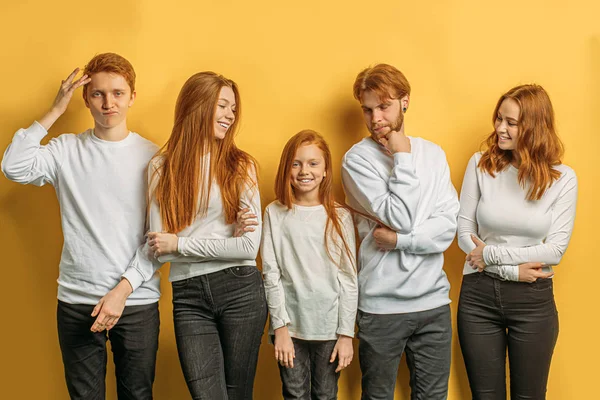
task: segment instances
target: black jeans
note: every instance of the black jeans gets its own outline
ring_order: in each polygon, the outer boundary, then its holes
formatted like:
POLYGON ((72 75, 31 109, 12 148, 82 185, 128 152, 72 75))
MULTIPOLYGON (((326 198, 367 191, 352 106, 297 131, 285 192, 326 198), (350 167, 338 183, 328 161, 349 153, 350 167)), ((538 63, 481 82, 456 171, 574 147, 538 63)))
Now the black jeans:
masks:
POLYGON ((310 341, 292 338, 295 352, 294 368, 287 368, 279 365, 280 374, 282 382, 283 398, 286 400, 332 400, 337 399, 339 373, 334 372, 338 365, 337 358, 332 364, 329 359, 338 340, 314 341, 310 341))
POLYGON ((105 398, 105 382, 107 357, 106 342, 110 340, 116 369, 117 393, 119 399, 152 399, 152 387, 154 380, 160 321, 159 316, 158 303, 135 306, 126 306, 122 315, 117 324, 109 331, 91 332, 90 329, 96 318, 90 316, 94 306, 70 304, 58 301, 57 316, 58 334, 63 361, 67 386, 71 399, 98 400, 105 398))
POLYGON ((255 266, 240 266, 179 281, 173 282, 173 310, 175 333, 179 357, 185 379, 193 399, 220 400, 235 400, 252 399, 253 387, 262 335, 267 317, 267 308, 263 284, 261 275, 255 266))
POLYGON ((539 279, 533 283, 503 281, 484 273, 474 273, 464 276, 461 291, 458 310, 458 333, 472 393, 473 399, 492 400, 506 399, 506 351, 508 351, 510 374, 510 391, 512 400, 536 400, 545 399, 548 376, 552 356, 558 334, 558 316, 554 300, 552 279, 539 279))
POLYGON ((447 398, 451 351, 452 332, 450 306, 446 305, 431 310, 401 314, 372 314, 358 311, 359 360, 362 373, 362 400, 393 400, 397 374, 402 354, 406 348, 407 362, 410 373, 411 400, 442 400, 447 398))

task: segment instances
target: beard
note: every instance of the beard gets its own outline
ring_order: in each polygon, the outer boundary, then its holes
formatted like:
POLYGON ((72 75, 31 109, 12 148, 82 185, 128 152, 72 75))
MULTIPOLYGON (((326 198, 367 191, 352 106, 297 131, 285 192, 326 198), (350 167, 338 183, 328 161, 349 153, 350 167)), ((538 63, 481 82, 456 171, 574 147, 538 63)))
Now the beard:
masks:
POLYGON ((389 131, 389 132, 385 133, 381 133, 377 134, 374 130, 382 125, 372 125, 370 129, 370 132, 373 139, 377 142, 379 142, 379 139, 386 136, 391 132, 394 131, 399 131, 402 127, 404 120, 404 114, 401 112, 399 112, 398 118, 392 123, 388 125, 389 131))

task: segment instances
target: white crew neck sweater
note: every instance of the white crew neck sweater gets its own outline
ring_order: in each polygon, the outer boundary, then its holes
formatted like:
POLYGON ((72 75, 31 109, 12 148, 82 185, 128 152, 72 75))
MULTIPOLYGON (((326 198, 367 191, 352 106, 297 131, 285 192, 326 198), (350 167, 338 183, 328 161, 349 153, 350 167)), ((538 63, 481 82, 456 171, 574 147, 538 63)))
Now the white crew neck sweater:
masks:
MULTIPOLYGON (((259 251, 262 219, 261 215, 260 196, 257 185, 247 184, 241 195, 239 208, 249 208, 251 213, 257 215, 258 223, 253 232, 246 232, 242 237, 233 237, 235 225, 225 223, 220 187, 214 181, 211 188, 207 211, 205 216, 198 214, 192 224, 188 226, 178 233, 178 252, 158 257, 160 263, 171 262, 169 280, 173 282, 211 273, 235 266, 256 266, 256 258, 259 251)), ((159 206, 154 195, 151 202, 149 217, 150 231, 157 232, 163 232, 159 206)), ((147 268, 158 268, 147 261, 149 250, 147 242, 143 249, 138 253, 139 267, 146 269, 143 275, 151 275, 153 270, 147 268)), ((148 178, 151 186, 151 193, 157 182, 158 174, 150 170, 148 178)), ((159 157, 151 162, 151 168, 156 170, 162 161, 159 157)), ((210 155, 206 155, 203 162, 208 163, 210 155)), ((255 172, 251 178, 255 180, 255 172)))
POLYGON ((406 313, 430 310, 450 303, 449 294, 449 283, 443 268, 444 259, 443 253, 450 245, 456 233, 456 218, 459 207, 457 195, 451 182, 449 169, 444 152, 438 145, 421 138, 409 137, 411 144, 411 153, 395 153, 392 157, 371 138, 366 138, 353 146, 343 158, 342 169, 343 184, 349 206, 367 217, 357 216, 358 231, 362 240, 359 251, 359 310, 376 314, 406 313), (382 251, 377 248, 373 234, 378 222, 397 232, 397 250, 382 251))
POLYGON ((144 277, 137 268, 127 268, 139 245, 144 244, 146 208, 146 172, 148 163, 159 147, 131 131, 124 140, 113 142, 101 140, 94 135, 91 129, 79 134, 64 134, 52 139, 44 147, 39 143, 48 133, 39 123, 35 122, 28 128, 17 131, 2 160, 2 170, 8 179, 19 183, 40 186, 48 183, 54 186, 59 201, 64 242, 60 263, 58 283, 58 299, 66 303, 94 305, 125 277, 130 281, 134 290, 127 300, 126 305, 141 305, 158 301, 160 294, 158 273, 144 277))
MULTIPOLYGON (((529 262, 542 262, 547 264, 542 271, 547 272, 553 271, 552 266, 559 263, 569 243, 574 223, 577 195, 577 178, 573 170, 564 164, 553 167, 562 174, 545 192, 540 200, 530 201, 526 199, 528 188, 521 187, 518 181, 518 169, 511 165, 502 172, 497 172, 494 177, 482 171, 477 167, 482 154, 478 152, 471 157, 466 170, 461 191, 460 210, 458 221, 458 240, 460 248, 468 255, 475 247, 470 234, 477 236, 486 244, 483 254, 487 271, 494 272, 509 280, 518 280, 518 264, 529 262)), ((466 274, 477 272, 466 262, 462 273, 466 274)))
MULTIPOLYGON (((355 261, 348 258, 347 254, 334 244, 330 242, 330 254, 340 265, 335 264, 327 254, 325 247, 324 236, 327 219, 327 214, 323 205, 309 207, 296 205, 290 210, 279 202, 275 201, 268 205, 265 211, 263 222, 263 235, 261 253, 265 290, 270 316, 270 334, 276 329, 287 325, 291 337, 306 340, 335 340, 340 335, 353 337, 358 295, 355 261)), ((351 213, 339 207, 338 212, 341 219, 345 239, 355 260, 355 241, 354 228, 351 213)), ((342 244, 339 238, 335 243, 342 244)))

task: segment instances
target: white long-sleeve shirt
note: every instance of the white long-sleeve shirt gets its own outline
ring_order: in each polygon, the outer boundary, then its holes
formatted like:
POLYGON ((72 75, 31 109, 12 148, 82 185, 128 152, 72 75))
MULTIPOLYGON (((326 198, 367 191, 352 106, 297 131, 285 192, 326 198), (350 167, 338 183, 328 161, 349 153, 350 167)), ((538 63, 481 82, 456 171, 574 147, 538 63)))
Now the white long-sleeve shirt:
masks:
MULTIPOLYGON (((173 282, 211 273, 235 266, 255 266, 260 244, 261 230, 261 214, 260 197, 257 185, 247 184, 246 189, 242 191, 240 202, 240 209, 249 208, 251 213, 257 214, 258 224, 253 232, 248 232, 240 237, 233 237, 235 224, 225 224, 220 188, 217 183, 213 181, 206 216, 198 214, 192 223, 177 234, 178 238, 178 252, 158 257, 158 263, 151 264, 147 262, 149 250, 147 245, 137 253, 137 262, 132 264, 145 269, 145 275, 151 275, 153 271, 147 267, 156 269, 161 263, 171 262, 169 281, 173 282)), ((154 195, 150 205, 149 219, 150 231, 157 232, 163 232, 160 210, 154 195)), ((159 175, 150 170, 149 176, 152 194, 159 175)), ((160 158, 150 164, 152 169, 157 169, 161 162, 160 158)), ((209 163, 209 156, 205 156, 204 162, 209 163)))
POLYGON ((146 173, 148 162, 159 148, 155 144, 132 132, 124 139, 116 142, 101 140, 88 130, 80 134, 64 134, 52 139, 44 147, 39 143, 48 133, 39 123, 35 122, 28 128, 17 131, 2 160, 2 170, 8 179, 19 183, 40 186, 48 183, 54 186, 59 201, 64 242, 60 263, 58 283, 58 300, 73 304, 97 304, 99 300, 118 284, 122 277, 128 278, 134 290, 127 300, 126 305, 147 304, 158 301, 160 294, 158 274, 143 275, 138 268, 128 266, 138 247, 144 243, 147 188, 146 173))
POLYGON ((371 138, 366 138, 353 146, 344 157, 342 165, 343 184, 349 206, 367 217, 357 216, 357 224, 359 235, 362 240, 359 251, 359 309, 366 312, 380 314, 417 312, 436 308, 449 303, 449 283, 443 269, 443 253, 450 245, 456 232, 456 217, 459 206, 457 195, 450 179, 449 169, 444 152, 439 146, 421 138, 410 137, 412 153, 395 153, 392 157, 371 138), (373 235, 377 222, 397 231, 397 250, 383 251, 377 248, 373 235))
MULTIPOLYGON (((487 265, 486 270, 500 275, 509 280, 518 280, 518 264, 529 262, 542 262, 547 264, 542 271, 547 272, 553 271, 552 266, 559 263, 569 243, 574 223, 577 195, 577 179, 574 171, 566 165, 559 165, 553 168, 561 172, 561 176, 547 189, 540 200, 527 200, 528 187, 522 188, 518 181, 518 169, 511 165, 502 172, 497 172, 495 178, 477 168, 482 153, 475 153, 470 159, 465 174, 461 191, 460 210, 458 221, 458 239, 460 248, 468 254, 476 247, 470 235, 478 236, 486 245, 483 252, 484 261, 487 265)), ((462 272, 466 274, 477 272, 466 261, 462 272)))
POLYGON ((340 335, 353 337, 358 295, 355 261, 355 241, 354 228, 350 212, 340 207, 337 211, 342 223, 344 236, 353 258, 349 258, 340 239, 328 243, 335 264, 328 255, 325 246, 324 237, 327 220, 327 213, 323 205, 310 207, 294 205, 291 210, 276 200, 268 205, 265 211, 263 222, 263 235, 261 251, 265 291, 270 314, 270 334, 276 329, 287 325, 290 336, 305 340, 335 340, 340 335))

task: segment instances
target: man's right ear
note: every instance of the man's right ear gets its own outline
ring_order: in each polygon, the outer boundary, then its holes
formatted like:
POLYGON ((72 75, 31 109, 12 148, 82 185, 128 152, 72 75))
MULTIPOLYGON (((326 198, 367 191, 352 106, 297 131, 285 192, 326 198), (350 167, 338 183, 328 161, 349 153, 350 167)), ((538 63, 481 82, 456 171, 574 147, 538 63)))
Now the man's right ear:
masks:
POLYGON ((86 90, 87 88, 84 87, 83 90, 83 94, 84 92, 83 96, 84 102, 87 108, 91 108, 90 107, 87 97, 86 90))

